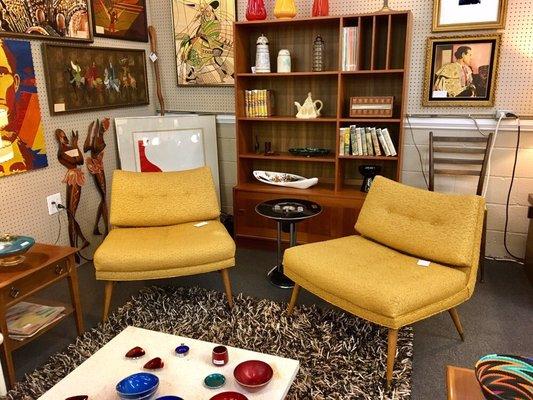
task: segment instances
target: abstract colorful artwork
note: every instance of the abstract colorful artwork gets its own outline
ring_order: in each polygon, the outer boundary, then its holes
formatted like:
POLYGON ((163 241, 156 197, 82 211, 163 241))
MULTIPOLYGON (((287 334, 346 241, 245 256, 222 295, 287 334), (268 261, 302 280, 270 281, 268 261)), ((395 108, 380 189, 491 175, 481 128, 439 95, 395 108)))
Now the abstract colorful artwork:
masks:
POLYGON ((92 42, 92 33, 89 14, 88 0, 1 0, 0 5, 0 35, 7 36, 19 36, 35 38, 83 41, 92 42))
POLYGON ((234 85, 234 42, 232 25, 235 20, 235 5, 234 0, 172 0, 173 8, 173 21, 176 50, 178 85, 202 85, 206 86, 223 85, 234 85))
POLYGON ((96 36, 136 41, 148 42, 146 6, 145 0, 92 0, 92 10, 94 30, 95 37, 96 36))
POLYGON ((0 133, 1 137, 0 148, 0 177, 45 167, 48 165, 46 153, 44 136, 36 85, 34 68, 30 43, 26 41, 0 40, 0 133))
POLYGON ((149 99, 146 70, 146 55, 144 50, 112 48, 63 46, 46 44, 44 50, 45 71, 47 78, 47 87, 51 113, 56 114, 71 112, 110 108, 144 105, 149 104, 149 99))

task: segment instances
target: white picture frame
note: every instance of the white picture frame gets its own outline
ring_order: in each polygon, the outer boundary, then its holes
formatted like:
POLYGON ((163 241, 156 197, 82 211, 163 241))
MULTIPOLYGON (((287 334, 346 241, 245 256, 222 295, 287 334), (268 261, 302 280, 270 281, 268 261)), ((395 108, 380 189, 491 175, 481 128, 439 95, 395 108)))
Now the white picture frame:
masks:
POLYGON ((507 4, 507 0, 434 0, 433 24, 432 28, 433 32, 443 32, 492 29, 504 29, 505 23, 507 4))

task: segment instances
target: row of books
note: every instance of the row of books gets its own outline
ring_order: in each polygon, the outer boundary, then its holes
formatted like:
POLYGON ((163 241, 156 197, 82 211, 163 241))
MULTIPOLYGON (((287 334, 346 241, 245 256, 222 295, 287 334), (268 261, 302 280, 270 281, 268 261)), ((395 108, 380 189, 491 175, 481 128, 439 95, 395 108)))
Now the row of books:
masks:
POLYGON ((245 90, 245 113, 246 117, 267 117, 273 115, 272 105, 273 103, 273 92, 270 90, 265 90, 255 89, 253 90, 245 90))
POLYGON ((47 326, 62 318, 65 310, 65 307, 56 307, 26 302, 21 302, 8 309, 6 316, 7 325, 10 338, 21 341, 36 334, 47 326))
POLYGON ((357 66, 358 58, 357 54, 358 52, 358 27, 344 27, 343 30, 342 55, 342 71, 353 71, 357 70, 357 66))
POLYGON ((356 127, 356 124, 349 127, 340 128, 340 136, 339 155, 383 156, 396 156, 397 153, 389 132, 387 128, 363 127, 356 127))

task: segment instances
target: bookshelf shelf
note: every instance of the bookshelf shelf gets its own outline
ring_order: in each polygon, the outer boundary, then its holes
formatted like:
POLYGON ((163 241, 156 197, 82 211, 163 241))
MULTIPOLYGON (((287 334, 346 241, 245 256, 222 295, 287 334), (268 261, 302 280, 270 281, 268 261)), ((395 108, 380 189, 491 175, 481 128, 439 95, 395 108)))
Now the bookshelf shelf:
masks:
POLYGON ((237 163, 237 184, 234 188, 235 231, 237 238, 265 239, 270 241, 276 237, 276 224, 257 215, 254 210, 256 205, 265 200, 286 197, 310 199, 323 205, 323 213, 299 226, 299 237, 302 242, 328 239, 353 234, 353 226, 365 198, 360 189, 362 178, 358 171, 360 165, 373 164, 381 166, 382 175, 398 181, 401 173, 403 133, 402 117, 405 113, 412 16, 410 11, 389 11, 391 12, 285 20, 251 21, 237 22, 234 27, 235 47, 235 80, 237 163), (399 156, 370 156, 340 155, 340 129, 348 126, 387 128, 399 156), (353 118, 349 116, 350 98, 357 96, 394 96, 392 118, 353 118), (303 190, 268 185, 256 181, 253 175, 253 170, 269 170, 319 178, 319 185, 303 190), (245 94, 247 90, 268 90, 273 93, 273 117, 246 117, 245 94), (263 34, 269 39, 272 73, 251 73, 251 67, 255 64, 256 38, 263 34), (356 40, 349 42, 356 46, 357 70, 343 72, 343 33, 345 27, 357 27, 356 40), (323 117, 306 120, 296 118, 295 101, 303 103, 309 91, 314 99, 324 101, 323 117), (320 33, 325 42, 326 72, 312 72, 312 43, 320 33), (290 49, 294 73, 275 73, 275 62, 278 49, 290 49), (318 147, 331 149, 329 156, 307 158, 288 154, 288 149, 294 147, 318 147), (277 155, 269 156, 253 151, 258 146, 262 151, 264 142, 270 142, 277 155))

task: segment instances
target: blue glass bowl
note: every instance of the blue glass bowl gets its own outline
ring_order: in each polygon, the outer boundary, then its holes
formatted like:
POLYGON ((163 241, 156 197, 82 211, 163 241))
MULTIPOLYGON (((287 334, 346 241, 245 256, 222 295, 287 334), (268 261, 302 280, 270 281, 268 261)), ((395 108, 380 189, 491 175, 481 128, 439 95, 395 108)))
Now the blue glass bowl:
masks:
POLYGON ((140 372, 129 376, 121 380, 116 386, 116 390, 121 398, 134 400, 144 398, 155 393, 159 384, 159 378, 155 375, 150 373, 140 372))
POLYGON ((184 400, 180 397, 171 395, 164 395, 166 396, 159 397, 155 400, 184 400))

